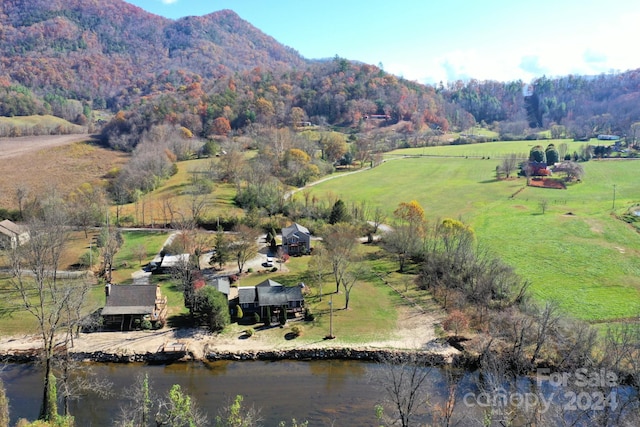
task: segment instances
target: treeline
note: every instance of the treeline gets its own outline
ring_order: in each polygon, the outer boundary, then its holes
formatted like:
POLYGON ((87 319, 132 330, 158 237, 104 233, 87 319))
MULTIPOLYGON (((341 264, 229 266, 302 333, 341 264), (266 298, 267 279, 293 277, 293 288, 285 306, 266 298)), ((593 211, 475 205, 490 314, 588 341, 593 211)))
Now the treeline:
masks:
POLYGON ((621 73, 593 76, 569 75, 555 78, 541 77, 529 83, 521 81, 504 82, 471 80, 467 82, 457 81, 438 88, 444 97, 472 114, 475 122, 490 125, 500 132, 502 139, 522 139, 543 129, 552 129, 554 138, 565 137, 584 139, 595 137, 599 134, 607 134, 628 135, 632 126, 640 120, 639 96, 640 73, 637 69, 621 73))

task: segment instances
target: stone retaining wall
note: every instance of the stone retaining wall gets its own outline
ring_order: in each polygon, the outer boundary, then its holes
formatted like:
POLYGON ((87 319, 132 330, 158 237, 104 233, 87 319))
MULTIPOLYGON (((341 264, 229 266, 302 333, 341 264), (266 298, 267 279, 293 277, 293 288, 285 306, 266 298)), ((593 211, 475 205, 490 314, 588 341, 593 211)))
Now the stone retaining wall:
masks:
MULTIPOLYGON (((246 361, 265 360, 269 361, 284 360, 351 360, 376 362, 394 356, 415 355, 415 351, 375 349, 328 348, 320 349, 299 349, 260 351, 220 352, 213 349, 206 351, 204 357, 205 361, 216 361, 225 360, 246 361)), ((71 359, 82 362, 111 363, 157 363, 190 362, 198 359, 188 352, 161 352, 133 353, 123 352, 119 353, 97 352, 69 352, 71 359)), ((452 364, 458 366, 473 366, 475 361, 464 355, 449 356, 431 352, 419 352, 425 363, 440 366, 452 364)), ((38 360, 38 355, 36 351, 28 352, 23 351, 18 353, 9 353, 0 355, 0 361, 14 363, 29 363, 38 360)))

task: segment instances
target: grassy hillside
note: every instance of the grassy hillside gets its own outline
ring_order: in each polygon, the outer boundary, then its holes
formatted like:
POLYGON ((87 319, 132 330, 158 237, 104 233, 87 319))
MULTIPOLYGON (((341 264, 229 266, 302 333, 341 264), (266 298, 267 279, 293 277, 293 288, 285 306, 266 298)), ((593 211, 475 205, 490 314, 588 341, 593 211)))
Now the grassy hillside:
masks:
MULTIPOLYGON (((325 182, 309 190, 318 197, 332 194, 349 201, 367 201, 369 205, 381 207, 391 217, 393 209, 402 201, 418 200, 431 222, 444 217, 460 218, 475 227, 480 245, 489 249, 515 267, 522 276, 531 281, 534 295, 540 300, 556 299, 567 313, 589 321, 613 321, 637 316, 640 311, 640 235, 612 214, 613 185, 616 184, 616 211, 621 212, 640 200, 640 188, 634 183, 638 165, 635 161, 593 161, 583 164, 586 174, 583 182, 562 190, 527 187, 523 178, 506 181, 495 181, 495 168, 500 162, 495 158, 504 153, 526 151, 531 142, 489 143, 477 146, 440 147, 417 149, 426 157, 394 159, 372 170, 325 182), (448 158, 426 158, 432 153, 462 157, 448 158), (463 157, 481 151, 486 159, 463 157), (546 200, 549 204, 544 216, 540 207, 541 200, 546 200)), ((402 154, 413 151, 403 149, 402 154)))
POLYGON ((32 116, 8 117, 0 117, 0 137, 13 136, 11 137, 34 135, 74 134, 87 133, 86 127, 73 124, 63 119, 50 115, 34 115, 32 116))

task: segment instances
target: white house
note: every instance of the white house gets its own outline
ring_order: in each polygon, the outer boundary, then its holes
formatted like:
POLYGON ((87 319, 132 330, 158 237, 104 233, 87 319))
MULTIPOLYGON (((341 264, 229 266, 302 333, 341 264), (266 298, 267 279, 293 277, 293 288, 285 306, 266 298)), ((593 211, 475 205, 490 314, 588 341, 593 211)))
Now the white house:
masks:
POLYGON ((25 228, 16 224, 9 220, 4 220, 0 222, 0 247, 7 249, 14 249, 19 246, 20 246, 29 241, 29 233, 25 228))

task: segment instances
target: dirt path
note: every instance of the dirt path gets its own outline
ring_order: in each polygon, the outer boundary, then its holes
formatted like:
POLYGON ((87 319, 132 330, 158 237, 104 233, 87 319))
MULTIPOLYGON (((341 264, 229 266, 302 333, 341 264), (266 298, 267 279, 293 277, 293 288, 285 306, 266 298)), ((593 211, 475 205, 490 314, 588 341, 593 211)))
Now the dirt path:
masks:
POLYGON ((38 151, 47 148, 69 144, 77 142, 86 141, 93 138, 88 134, 73 134, 71 135, 32 136, 27 137, 7 138, 0 138, 0 160, 20 156, 34 151, 38 151))
MULTIPOLYGON (((422 350, 449 356, 458 352, 451 347, 437 342, 433 324, 441 319, 413 307, 400 307, 396 330, 388 336, 382 336, 377 340, 357 344, 341 341, 339 334, 335 340, 313 341, 302 336, 292 340, 285 339, 285 335, 292 326, 304 322, 300 320, 293 320, 288 322, 283 329, 276 327, 265 330, 257 329, 254 335, 250 338, 245 337, 243 331, 246 326, 230 325, 224 333, 219 335, 211 335, 203 329, 175 329, 166 327, 158 331, 105 332, 82 334, 75 339, 71 352, 90 353, 102 352, 112 354, 127 355, 155 353, 165 345, 177 342, 184 344, 189 352, 197 359, 203 358, 208 351, 237 353, 249 352, 301 349, 340 348, 352 348, 372 350, 379 349, 422 350)), ((0 354, 20 353, 39 348, 42 343, 37 336, 0 337, 0 354)))

